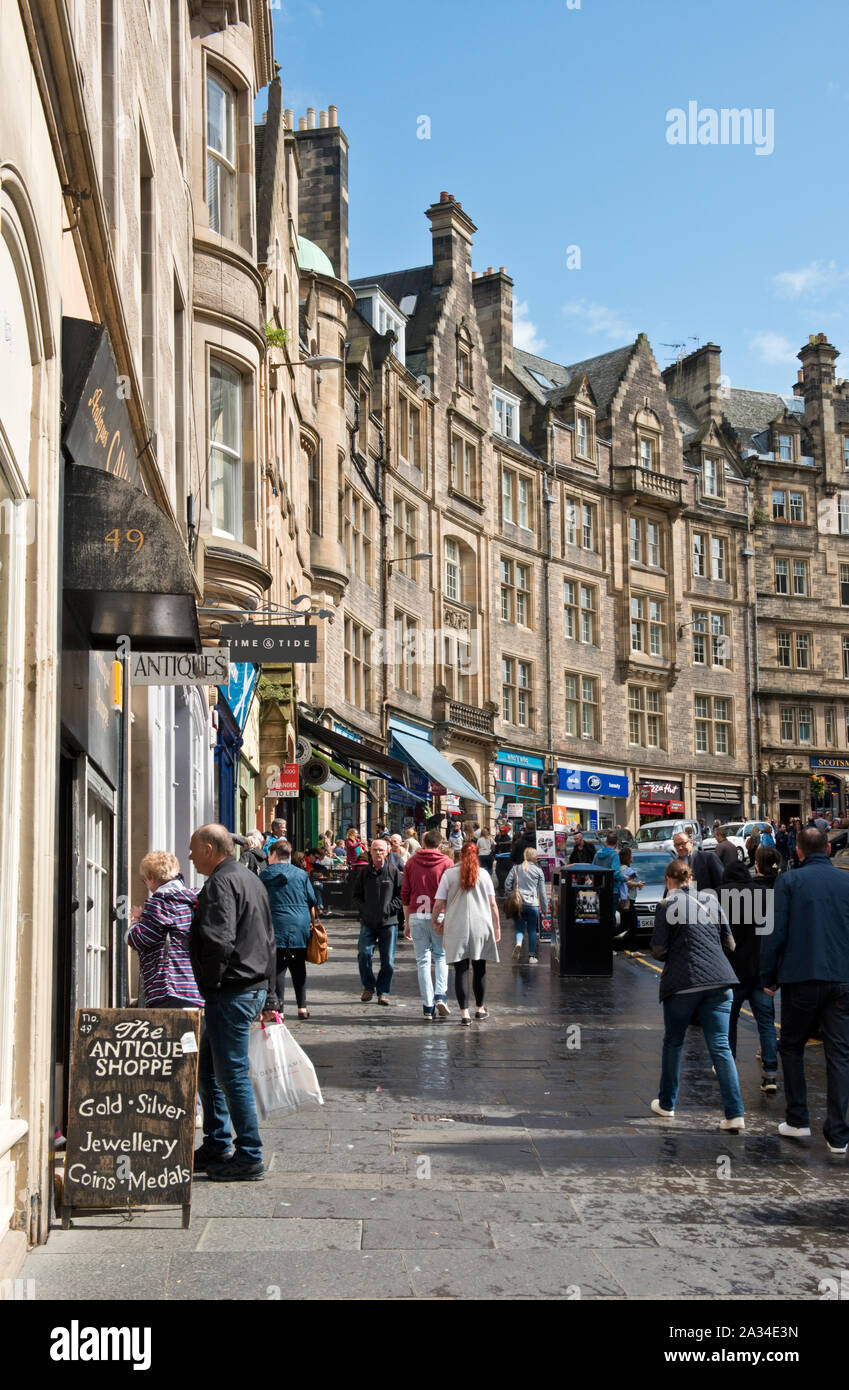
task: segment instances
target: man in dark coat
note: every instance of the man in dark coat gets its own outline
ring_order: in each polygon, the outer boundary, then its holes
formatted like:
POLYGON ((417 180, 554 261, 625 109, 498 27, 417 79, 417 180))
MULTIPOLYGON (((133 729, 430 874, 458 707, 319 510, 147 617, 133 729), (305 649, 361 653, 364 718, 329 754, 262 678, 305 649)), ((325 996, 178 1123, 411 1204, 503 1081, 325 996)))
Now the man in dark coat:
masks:
POLYGON ((370 1002, 377 988, 379 1005, 388 1006, 394 967, 398 918, 402 905, 402 873, 396 865, 387 862, 389 846, 384 839, 372 840, 368 865, 356 875, 352 891, 352 903, 359 916, 361 927, 358 943, 358 964, 363 988, 361 1002, 370 1002), (376 982, 373 970, 373 957, 376 946, 380 955, 380 968, 376 982))
POLYGON ((694 851, 693 841, 687 832, 682 830, 676 833, 672 839, 676 857, 690 868, 699 893, 711 890, 718 891, 722 879, 723 867, 716 855, 709 850, 694 851))
POLYGON ((573 847, 568 860, 569 864, 582 863, 592 863, 595 856, 596 846, 591 842, 585 841, 582 830, 578 829, 575 833, 573 847))
POLYGON ((199 1053, 198 1087, 203 1109, 204 1140, 194 1156, 194 1171, 206 1171, 209 1178, 216 1181, 254 1181, 263 1178, 262 1146, 248 1060, 250 1025, 259 1017, 272 1022, 277 1004, 275 941, 267 893, 257 876, 235 861, 233 836, 223 825, 209 824, 197 829, 191 839, 190 858, 206 881, 197 899, 190 931, 190 956, 197 983, 206 1003, 199 1053), (231 1125, 235 1133, 235 1154, 230 1157, 231 1125))
POLYGON ((849 1107, 849 876, 828 861, 826 834, 812 825, 798 833, 796 851, 801 866, 791 874, 779 876, 775 887, 773 931, 763 937, 761 952, 762 981, 767 992, 782 991, 782 1030, 779 1044, 786 1098, 786 1122, 778 1126, 783 1137, 811 1136, 803 1056, 809 1038, 822 1037, 827 1079, 827 1118, 822 1129, 830 1152, 845 1155, 849 1146, 847 1111, 849 1107))

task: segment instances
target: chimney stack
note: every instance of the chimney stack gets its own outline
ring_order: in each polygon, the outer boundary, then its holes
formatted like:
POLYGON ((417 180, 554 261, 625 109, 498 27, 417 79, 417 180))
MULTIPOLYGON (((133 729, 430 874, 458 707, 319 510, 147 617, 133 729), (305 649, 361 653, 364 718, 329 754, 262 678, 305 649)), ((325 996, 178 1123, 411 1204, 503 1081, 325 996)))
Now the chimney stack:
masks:
POLYGON ((845 478, 841 439, 835 428, 834 392, 835 386, 835 363, 840 351, 829 343, 825 333, 811 334, 808 342, 797 354, 802 363, 802 394, 816 460, 824 465, 826 485, 842 486, 845 478))
POLYGON ((319 246, 329 258, 338 279, 346 281, 348 277, 349 236, 348 231, 348 142, 338 123, 338 107, 330 106, 320 112, 320 124, 316 122, 316 108, 308 108, 306 120, 301 119, 297 136, 299 161, 301 170, 298 194, 299 216, 299 233, 319 246))
POLYGON ((670 365, 662 374, 667 389, 671 397, 684 400, 689 404, 700 423, 705 423, 711 419, 719 419, 722 413, 720 392, 721 384, 721 349, 717 344, 707 343, 679 361, 670 365))
POLYGON ((472 237, 477 228, 452 195, 442 191, 439 201, 426 210, 426 215, 431 223, 433 247, 433 282, 436 287, 464 279, 471 282, 471 253, 472 237))
POLYGON ((473 281, 472 290, 477 321, 481 334, 490 375, 497 382, 501 382, 505 371, 513 366, 513 280, 502 270, 496 273, 491 266, 484 275, 480 275, 473 281))

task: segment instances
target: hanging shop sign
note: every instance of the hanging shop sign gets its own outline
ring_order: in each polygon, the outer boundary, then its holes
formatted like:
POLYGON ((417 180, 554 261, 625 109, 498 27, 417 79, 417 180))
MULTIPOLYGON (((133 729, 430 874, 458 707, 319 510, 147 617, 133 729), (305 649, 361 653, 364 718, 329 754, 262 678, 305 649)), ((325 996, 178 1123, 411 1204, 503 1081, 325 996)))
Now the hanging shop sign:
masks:
POLYGON ((219 649, 205 651, 199 655, 188 653, 133 653, 131 660, 130 681, 132 685, 154 685, 215 686, 227 681, 230 668, 230 651, 219 649))
POLYGON ((285 764, 278 769, 275 777, 268 787, 269 793, 285 797, 297 797, 299 793, 299 765, 293 762, 285 764))
POLYGON ((284 625, 222 624, 220 632, 220 640, 229 647, 233 661, 248 661, 271 664, 282 662, 313 663, 317 661, 317 628, 313 625, 284 625))
POLYGON ((62 324, 63 375, 63 393, 65 400, 71 403, 65 427, 65 447, 76 462, 108 472, 141 488, 142 483, 127 402, 129 391, 128 379, 119 375, 108 333, 103 325, 65 317, 62 324))
POLYGON ((144 1207, 154 1205, 183 1206, 183 1227, 189 1224, 194 1143, 200 1011, 176 1009, 101 1009, 77 1010, 73 1034, 69 1110, 62 1215, 66 1228, 75 1209, 144 1207))

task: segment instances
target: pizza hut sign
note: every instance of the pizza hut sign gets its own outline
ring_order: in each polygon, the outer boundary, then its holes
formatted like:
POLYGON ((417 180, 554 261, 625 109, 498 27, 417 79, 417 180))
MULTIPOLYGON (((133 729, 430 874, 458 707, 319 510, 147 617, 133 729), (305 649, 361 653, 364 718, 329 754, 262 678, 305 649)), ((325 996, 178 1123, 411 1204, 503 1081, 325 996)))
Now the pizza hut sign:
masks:
POLYGON ((680 799, 682 795, 682 784, 678 782, 647 781, 640 784, 639 793, 640 799, 648 801, 666 802, 672 799, 680 799))

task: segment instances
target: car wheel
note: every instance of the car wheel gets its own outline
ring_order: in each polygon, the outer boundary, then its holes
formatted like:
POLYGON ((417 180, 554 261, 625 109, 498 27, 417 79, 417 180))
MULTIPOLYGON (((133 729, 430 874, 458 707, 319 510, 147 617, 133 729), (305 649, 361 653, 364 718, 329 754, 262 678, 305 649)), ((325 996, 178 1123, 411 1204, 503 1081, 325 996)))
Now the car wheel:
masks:
POLYGON ((748 857, 744 848, 737 846, 737 852, 738 862, 746 862, 748 857))

